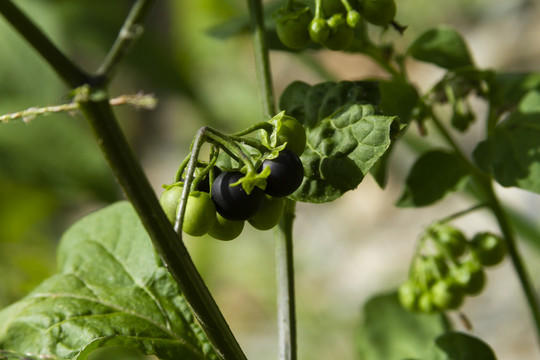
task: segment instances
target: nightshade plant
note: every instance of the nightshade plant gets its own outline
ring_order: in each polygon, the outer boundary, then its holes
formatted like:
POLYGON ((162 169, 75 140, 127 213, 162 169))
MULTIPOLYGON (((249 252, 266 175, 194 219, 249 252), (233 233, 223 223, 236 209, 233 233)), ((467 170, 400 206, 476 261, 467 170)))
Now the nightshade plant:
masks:
POLYGON ((376 26, 403 33, 406 28, 395 21, 396 5, 392 0, 288 0, 263 6, 260 0, 248 0, 249 16, 211 31, 220 37, 238 35, 247 27, 253 35, 257 71, 265 117, 246 129, 230 135, 205 126, 196 133, 191 147, 161 195, 161 205, 128 145, 112 111, 108 88, 124 55, 136 39, 153 1, 136 0, 108 56, 95 73, 87 73, 67 58, 11 0, 1 0, 0 13, 29 42, 72 90, 74 102, 66 110, 78 109, 91 125, 101 149, 130 202, 119 202, 81 219, 64 234, 58 249, 59 273, 46 280, 26 297, 0 312, 0 359, 46 358, 78 360, 121 357, 139 360, 150 354, 159 359, 246 359, 243 352, 196 269, 182 241, 182 229, 196 236, 208 233, 217 239, 230 240, 239 235, 246 220, 259 230, 275 227, 278 293, 279 359, 297 359, 292 233, 296 202, 328 203, 355 189, 370 174, 383 189, 386 183, 388 160, 395 143, 406 138, 406 133, 416 130, 427 139, 435 131, 439 140, 415 160, 396 205, 403 207, 429 206, 454 192, 464 192, 472 200, 469 208, 435 221, 421 232, 409 272, 400 290, 370 299, 364 307, 364 322, 356 337, 360 359, 496 359, 487 343, 455 328, 445 311, 459 310, 466 296, 479 296, 489 275, 484 269, 502 262, 508 254, 522 287, 536 331, 540 338, 540 315, 533 287, 517 248, 513 221, 494 191, 494 183, 540 193, 540 75, 502 72, 477 68, 462 36, 444 25, 423 32, 402 54, 369 38, 368 28, 376 26), (330 81, 314 84, 293 80, 283 92, 275 106, 268 48, 285 51, 323 48, 369 56, 389 75, 386 80, 330 81), (482 231, 469 240, 451 221, 483 208, 492 213, 500 226, 500 235, 482 231), (436 65, 446 72, 432 88, 422 95, 407 76, 405 61, 411 59, 436 65), (474 122, 482 122, 486 134, 471 154, 465 153, 449 128, 465 133, 474 122), (468 103, 472 95, 487 102, 487 119, 479 119, 468 103), (285 191, 270 184, 283 175, 282 167, 291 170, 285 191), (438 107, 448 104, 452 110, 447 120, 440 117, 438 107), (200 159, 201 147, 210 146, 209 159, 200 159))

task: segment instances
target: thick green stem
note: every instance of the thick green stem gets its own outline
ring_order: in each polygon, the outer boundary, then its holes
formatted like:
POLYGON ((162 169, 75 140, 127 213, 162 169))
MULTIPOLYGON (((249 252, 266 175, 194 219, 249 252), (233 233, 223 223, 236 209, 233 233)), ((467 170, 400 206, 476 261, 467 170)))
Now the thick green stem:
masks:
POLYGON ((193 263, 181 239, 174 231, 164 213, 143 171, 131 150, 118 124, 107 99, 93 100, 87 99, 78 101, 81 111, 92 127, 101 149, 124 191, 136 210, 154 245, 173 277, 177 281, 201 326, 218 353, 224 359, 246 359, 241 349, 219 309, 193 263))
POLYGON ((112 79, 115 74, 121 59, 127 54, 133 44, 143 32, 143 28, 142 24, 144 20, 155 0, 138 0, 132 7, 114 43, 103 62, 95 73, 95 77, 99 79, 97 86, 106 86, 112 79))
MULTIPOLYGON (((39 53, 69 86, 74 88, 86 85, 79 89, 77 97, 79 108, 91 126, 102 151, 125 193, 133 205, 148 233, 157 251, 179 286, 192 309, 203 330, 219 355, 222 359, 241 360, 246 358, 219 309, 194 265, 180 237, 174 231, 164 213, 144 172, 135 157, 120 128, 110 105, 107 93, 104 88, 92 87, 95 83, 101 83, 111 75, 124 50, 113 50, 112 60, 106 61, 103 70, 107 72, 94 77, 90 77, 69 60, 41 31, 27 16, 8 0, 0 0, 0 12, 13 26, 39 53)), ((132 16, 141 19, 148 9, 149 1, 139 0, 135 5, 136 9, 131 11, 132 16)), ((127 40, 117 40, 118 48, 124 48, 127 40)))
POLYGON ((295 215, 295 202, 290 200, 286 200, 284 215, 274 233, 275 241, 275 249, 278 302, 278 324, 279 350, 279 360, 297 360, 296 327, 295 294, 293 246, 293 237, 292 232, 295 215))
POLYGON ((84 84, 88 83, 90 79, 89 75, 82 70, 69 59, 64 53, 60 51, 44 33, 17 7, 9 0, 0 0, 0 12, 5 18, 35 49, 49 64, 52 68, 70 87, 75 88, 84 84))
POLYGON ((275 105, 273 91, 273 85, 270 64, 268 46, 267 46, 263 12, 262 1, 260 0, 248 0, 248 5, 252 21, 253 31, 253 39, 255 59, 256 69, 262 100, 264 115, 270 118, 275 115, 275 105))

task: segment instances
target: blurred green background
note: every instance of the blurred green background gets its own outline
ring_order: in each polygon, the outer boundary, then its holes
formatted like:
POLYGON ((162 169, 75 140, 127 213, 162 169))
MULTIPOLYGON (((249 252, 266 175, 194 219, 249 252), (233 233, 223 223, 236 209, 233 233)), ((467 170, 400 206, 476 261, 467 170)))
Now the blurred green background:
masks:
MULTIPOLYGON (((238 0, 157 1, 149 17, 145 33, 126 60, 111 88, 111 96, 140 92, 153 93, 160 101, 154 111, 119 108, 116 114, 158 195, 162 184, 171 182, 179 162, 184 158, 196 129, 205 124, 226 132, 238 130, 262 118, 250 37, 244 35, 221 40, 208 36, 208 29, 246 13, 246 2, 238 0)), ((328 205, 299 204, 295 234, 300 359, 354 358, 354 332, 359 323, 362 304, 373 294, 395 288, 405 277, 417 233, 431 221, 465 207, 463 199, 452 197, 429 209, 399 210, 392 206, 401 191, 400 185, 414 157, 410 150, 402 146, 393 153, 389 185, 383 192, 369 178, 355 191, 328 205)), ((77 114, 62 114, 36 118, 28 123, 16 121, 0 126, 0 308, 17 300, 55 271, 55 250, 62 233, 77 219, 123 197, 84 120, 77 114)), ((260 232, 247 228, 239 239, 232 242, 218 242, 207 237, 186 239, 192 255, 250 359, 276 359, 275 291, 272 231, 260 232)), ((403 37, 393 32, 374 31, 374 39, 397 42, 397 48, 403 50, 416 35, 434 25, 446 22, 463 33, 479 66, 515 71, 537 71, 540 46, 536 35, 540 33, 540 6, 536 1, 512 0, 398 0, 398 22, 409 26, 403 37)), ((78 0, 17 0, 19 4, 62 49, 89 71, 96 69, 115 38, 132 1, 78 0)), ((501 358, 531 358, 536 347, 516 280, 508 263, 490 272, 490 285, 484 294, 468 302, 464 310, 474 324, 476 334, 492 345, 501 358)), ((0 114, 9 113, 32 107, 68 102, 70 92, 47 66, 4 21, 0 20, 0 114)), ((280 52, 271 52, 276 96, 294 79, 314 83, 325 79, 307 63, 319 62, 335 79, 358 79, 382 75, 376 65, 362 56, 323 51, 309 51, 302 57, 280 52)), ((518 191, 501 190, 502 197, 537 221, 539 197, 518 191)), ((424 90, 443 73, 430 66, 409 62, 410 77, 424 90)), ((468 233, 495 227, 491 218, 480 213, 457 223, 468 233)), ((539 255, 525 246, 526 259, 534 279, 538 285, 539 255)), ((465 148, 481 139, 481 131, 472 129, 464 140, 465 148)))

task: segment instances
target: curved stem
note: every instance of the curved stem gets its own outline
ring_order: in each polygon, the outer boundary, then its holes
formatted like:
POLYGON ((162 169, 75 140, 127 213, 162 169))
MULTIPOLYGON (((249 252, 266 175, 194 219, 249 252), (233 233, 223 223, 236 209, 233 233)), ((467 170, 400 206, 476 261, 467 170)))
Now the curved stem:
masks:
POLYGON ((296 327, 295 294, 293 250, 293 237, 292 232, 295 215, 295 202, 287 199, 286 201, 284 215, 274 233, 275 243, 275 249, 278 302, 278 324, 279 350, 279 360, 297 360, 296 327))
POLYGON ((89 82, 90 76, 74 63, 62 52, 52 42, 18 7, 13 4, 11 0, 0 0, 0 12, 5 18, 49 64, 54 71, 60 76, 63 81, 73 88, 80 86, 89 82))

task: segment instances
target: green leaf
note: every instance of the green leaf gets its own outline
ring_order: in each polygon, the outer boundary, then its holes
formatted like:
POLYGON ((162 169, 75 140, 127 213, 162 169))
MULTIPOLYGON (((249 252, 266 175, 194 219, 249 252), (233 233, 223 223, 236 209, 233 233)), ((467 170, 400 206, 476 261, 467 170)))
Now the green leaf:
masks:
POLYGON ((415 87, 412 85, 399 78, 393 78, 392 80, 379 82, 380 94, 381 92, 380 109, 384 115, 393 116, 398 116, 401 124, 408 124, 413 110, 417 104, 419 97, 418 93, 415 87))
POLYGON ((514 109, 526 94, 535 89, 540 90, 540 73, 496 73, 488 79, 490 105, 500 113, 514 109))
POLYGON ((378 160, 385 154, 391 143, 392 135, 397 131, 398 124, 395 116, 382 116, 373 104, 378 102, 380 96, 377 82, 358 82, 344 81, 339 83, 325 82, 312 86, 299 82, 292 83, 284 92, 279 103, 288 114, 293 113, 299 121, 303 123, 307 133, 307 147, 301 158, 304 165, 304 178, 300 188, 290 197, 297 201, 319 203, 332 201, 340 197, 347 191, 355 189, 378 160))
POLYGON ((299 120, 304 119, 306 115, 305 110, 304 102, 306 98, 308 91, 313 88, 308 84, 304 82, 300 81, 294 81, 285 89, 280 98, 279 105, 279 109, 287 109, 287 115, 291 116, 299 120))
POLYGON ((455 30, 446 26, 440 26, 436 28, 431 29, 421 34, 409 47, 408 52, 412 57, 418 60, 431 63, 447 69, 453 69, 461 67, 473 65, 473 61, 465 42, 459 33, 455 30))
POLYGON ((92 343, 91 349, 109 346, 121 346, 136 349, 147 355, 153 354, 164 359, 213 359, 217 358, 193 317, 177 285, 158 257, 146 232, 130 204, 121 202, 89 215, 72 226, 62 237, 58 251, 59 273, 46 280, 26 297, 0 312, 0 347, 15 351, 69 359, 85 360, 89 351, 87 345, 92 343))
POLYGON ((308 134, 308 145, 301 157, 304 167, 304 179, 298 190, 291 196, 293 200, 318 203, 332 201, 340 197, 347 191, 355 189, 360 183, 371 168, 390 146, 390 130, 394 123, 396 118, 377 115, 373 105, 347 104, 338 112, 320 122, 308 134))
POLYGON ((356 341, 359 358, 363 360, 390 360, 410 358, 423 358, 432 345, 433 339, 445 331, 449 325, 444 315, 440 314, 415 314, 404 309, 399 303, 396 292, 394 292, 389 294, 380 295, 370 299, 364 306, 363 315, 363 322, 357 334, 356 341))
POLYGON ((440 336, 435 340, 437 347, 441 350, 452 360, 496 360, 496 357, 492 349, 483 341, 477 338, 464 333, 456 332, 449 332, 440 336))
POLYGON ((540 91, 536 89, 531 91, 530 91, 523 97, 518 105, 518 111, 523 114, 529 114, 540 113, 540 91))
POLYGON ((448 194, 461 188, 465 182, 469 173, 469 169, 466 163, 456 153, 440 150, 433 150, 420 156, 412 167, 407 177, 405 184, 405 188, 400 198, 397 202, 397 206, 404 207, 419 207, 429 205, 441 199, 448 194))
MULTIPOLYGON (((3 350, 0 349, 0 360, 43 360, 43 358, 42 357, 31 354, 25 353, 26 354, 21 354, 9 351, 3 350)), ((56 360, 56 358, 50 357, 49 357, 45 359, 48 360, 56 360)))
POLYGON ((536 113, 528 114, 513 113, 504 123, 497 127, 487 139, 479 143, 473 153, 476 163, 485 171, 492 174, 497 182, 506 187, 517 187, 540 194, 540 117, 536 113))

